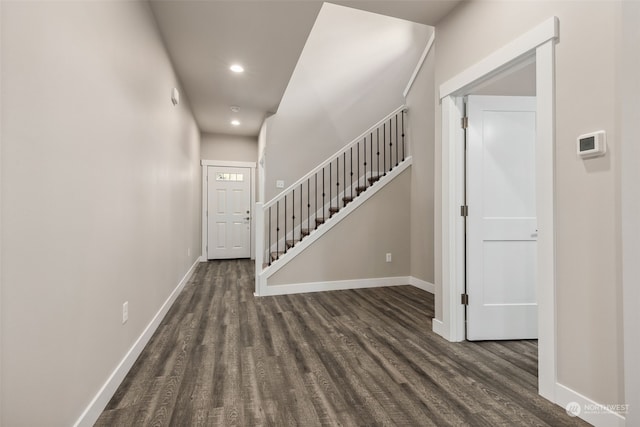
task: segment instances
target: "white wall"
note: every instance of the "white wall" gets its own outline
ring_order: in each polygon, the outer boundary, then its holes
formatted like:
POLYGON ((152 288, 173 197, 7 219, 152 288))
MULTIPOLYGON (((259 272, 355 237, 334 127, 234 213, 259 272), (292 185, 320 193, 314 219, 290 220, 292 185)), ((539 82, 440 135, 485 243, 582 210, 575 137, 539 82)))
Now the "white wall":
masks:
POLYGON ((196 259, 200 251, 200 201, 199 132, 185 98, 177 108, 170 103, 170 90, 178 84, 146 2, 67 2, 45 1, 41 2, 2 2, 2 246, 2 343, 1 425, 6 426, 69 426, 75 422, 196 259), (129 322, 121 324, 123 301, 129 301, 129 322))
POLYGON ((245 161, 246 162, 257 162, 258 156, 258 138, 242 136, 217 134, 202 133, 201 138, 201 158, 205 160, 245 161))
POLYGON ((275 180, 284 180, 287 187, 403 103, 402 93, 429 38, 431 27, 331 4, 325 2, 311 32, 276 114, 270 119, 266 148, 266 199, 270 200, 280 191, 275 188, 275 180))
POLYGON ((640 135, 640 81, 637 74, 640 67, 640 26, 640 2, 622 2, 621 36, 620 63, 618 81, 618 97, 621 110, 620 124, 621 138, 621 157, 622 249, 622 272, 624 311, 624 335, 625 403, 629 404, 629 413, 626 418, 627 426, 640 426, 640 370, 638 364, 640 360, 640 311, 637 306, 640 296, 640 209, 640 193, 637 188, 640 181, 640 169, 637 164, 640 157, 640 147, 638 135, 640 135))
POLYGON ((2 98, 2 85, 1 76, 3 68, 2 50, 3 42, 3 11, 2 2, 0 2, 0 425, 2 422, 2 418, 4 403, 2 395, 2 385, 4 381, 3 370, 3 358, 1 349, 3 345, 3 322, 4 314, 2 309, 4 302, 3 297, 2 246, 1 242, 3 241, 2 224, 2 184, 3 182, 2 177, 3 173, 2 164, 2 138, 3 118, 2 109, 3 105, 2 98))
POLYGON ((525 66, 517 67, 514 69, 506 71, 500 75, 478 88, 474 88, 470 94, 477 95, 502 96, 536 96, 536 64, 533 62, 525 66))
POLYGON ((434 81, 435 52, 431 50, 421 68, 406 98, 406 104, 408 109, 406 133, 410 144, 411 154, 413 158, 411 182, 411 223, 410 244, 411 276, 432 283, 434 282, 434 138, 435 104, 434 81))
MULTIPOLYGON (((494 2, 463 2, 436 27, 436 87, 518 36, 553 15, 558 16, 560 23, 560 38, 556 48, 556 188, 557 266, 556 270, 557 344, 557 375, 559 383, 600 403, 624 403, 621 336, 622 324, 621 282, 619 264, 621 250, 619 224, 620 212, 618 195, 620 143, 616 127, 616 36, 620 2, 520 2, 498 1, 494 2), (579 134, 603 128, 608 134, 608 154, 604 158, 582 161, 575 155, 575 139, 579 134)), ((436 258, 436 317, 441 316, 442 303, 440 261, 436 258)), ((437 105, 436 126, 436 158, 440 157, 440 109, 437 105)), ((436 213, 440 211, 440 168, 436 164, 436 213)), ((440 247, 441 220, 436 216, 436 247, 440 247)))

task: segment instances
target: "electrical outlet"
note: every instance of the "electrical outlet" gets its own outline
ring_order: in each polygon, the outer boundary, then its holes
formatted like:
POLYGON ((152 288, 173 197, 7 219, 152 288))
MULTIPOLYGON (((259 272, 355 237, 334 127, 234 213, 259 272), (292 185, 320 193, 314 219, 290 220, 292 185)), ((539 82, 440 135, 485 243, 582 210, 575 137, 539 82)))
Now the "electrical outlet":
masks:
POLYGON ((391 253, 387 253, 386 256, 386 262, 388 263, 392 262, 392 255, 391 253))
POLYGON ((284 181, 282 180, 277 180, 276 183, 276 188, 284 188, 284 181))
POLYGON ((127 301, 123 303, 122 310, 122 323, 125 324, 128 320, 128 301, 127 301))

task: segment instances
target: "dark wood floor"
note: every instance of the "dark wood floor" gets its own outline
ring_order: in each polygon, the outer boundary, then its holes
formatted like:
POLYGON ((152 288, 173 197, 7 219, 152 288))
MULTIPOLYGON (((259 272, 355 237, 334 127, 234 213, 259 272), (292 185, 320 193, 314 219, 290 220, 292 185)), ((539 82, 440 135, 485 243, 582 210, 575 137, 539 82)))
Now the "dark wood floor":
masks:
POLYGON ((203 262, 199 267, 97 422, 97 426, 231 426, 340 425, 439 426, 460 425, 483 426, 561 426, 588 425, 537 395, 537 345, 535 341, 489 342, 450 344, 430 331, 434 297, 429 293, 407 286, 257 298, 253 296, 253 263, 245 260, 203 262))

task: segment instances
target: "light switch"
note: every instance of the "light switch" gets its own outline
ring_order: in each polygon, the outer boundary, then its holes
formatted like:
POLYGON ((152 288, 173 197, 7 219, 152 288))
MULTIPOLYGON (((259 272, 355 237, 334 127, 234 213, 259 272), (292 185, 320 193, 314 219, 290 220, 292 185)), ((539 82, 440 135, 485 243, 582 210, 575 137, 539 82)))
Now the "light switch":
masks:
POLYGON ((277 180, 276 183, 276 188, 284 188, 284 181, 282 180, 277 180))

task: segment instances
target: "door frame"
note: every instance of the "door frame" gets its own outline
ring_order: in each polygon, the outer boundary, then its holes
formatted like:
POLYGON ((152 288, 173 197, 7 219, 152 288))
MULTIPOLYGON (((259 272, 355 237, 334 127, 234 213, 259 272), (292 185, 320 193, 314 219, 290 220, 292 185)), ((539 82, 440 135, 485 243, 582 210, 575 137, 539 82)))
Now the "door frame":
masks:
POLYGON ((207 246, 208 234, 207 208, 208 208, 208 166, 221 167, 235 167, 250 168, 250 181, 251 179, 250 193, 250 256, 253 261, 255 258, 255 231, 254 216, 256 199, 255 201, 255 180, 256 162, 227 161, 217 160, 201 160, 202 172, 202 222, 201 253, 200 262, 208 262, 207 246))
POLYGON ((537 109, 536 132, 536 198, 539 235, 536 290, 538 301, 538 394, 556 403, 555 391, 557 378, 556 362, 555 253, 555 44, 558 37, 559 19, 553 16, 444 83, 440 87, 440 94, 442 117, 441 152, 442 169, 441 256, 442 280, 442 320, 434 319, 433 330, 446 339, 453 342, 465 340, 465 311, 459 297, 464 291, 465 258, 464 253, 464 218, 460 216, 460 206, 464 204, 464 134, 460 124, 463 113, 463 99, 468 93, 490 81, 503 72, 529 61, 536 61, 536 91, 537 109))

